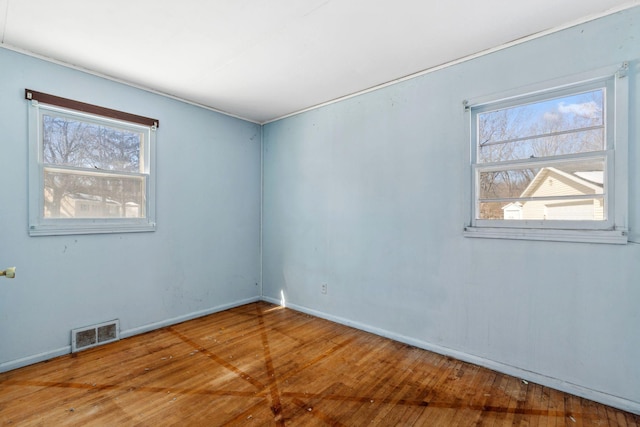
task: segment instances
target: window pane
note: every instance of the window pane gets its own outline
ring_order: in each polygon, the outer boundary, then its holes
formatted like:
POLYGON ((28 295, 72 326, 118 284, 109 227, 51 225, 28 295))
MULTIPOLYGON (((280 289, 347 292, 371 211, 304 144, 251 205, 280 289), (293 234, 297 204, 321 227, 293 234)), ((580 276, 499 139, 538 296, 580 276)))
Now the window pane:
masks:
POLYGON ((604 149, 604 127, 601 128, 577 131, 571 133, 520 140, 506 143, 499 143, 480 146, 478 150, 478 163, 498 162, 532 158, 537 158, 560 155, 589 152, 599 151, 604 149))
POLYGON ((492 172, 481 172, 479 178, 479 193, 480 199, 509 198, 519 198, 523 192, 539 171, 538 169, 521 169, 519 170, 512 170, 492 172))
POLYGON ((136 172, 144 172, 141 167, 140 152, 144 137, 143 133, 121 128, 107 126, 68 117, 49 114, 43 114, 42 118, 43 144, 43 158, 44 164, 88 168, 111 171, 136 172))
POLYGON ((525 168, 502 171, 481 172, 479 184, 480 202, 479 219, 566 220, 605 220, 604 199, 604 160, 593 160, 589 159, 558 164, 537 168, 525 168), (510 199, 512 200, 485 202, 481 201, 489 199, 510 199))
POLYGON ((140 218, 145 216, 144 201, 145 178, 96 173, 85 173, 44 168, 44 218, 140 218))
POLYGON ((532 198, 597 194, 603 194, 604 182, 604 160, 583 160, 581 161, 567 162, 537 169, 527 168, 499 171, 481 172, 479 179, 479 199, 512 198, 532 198))
POLYGON ((477 117, 478 131, 477 139, 479 163, 504 161, 534 157, 538 158, 557 155, 597 151, 603 150, 605 146, 604 119, 604 88, 592 91, 484 113, 479 113, 477 117))
POLYGON ((499 220, 569 220, 592 221, 602 221, 606 220, 604 205, 604 200, 601 196, 587 199, 554 199, 537 200, 525 202, 504 203, 496 202, 480 203, 479 215, 478 219, 499 220))

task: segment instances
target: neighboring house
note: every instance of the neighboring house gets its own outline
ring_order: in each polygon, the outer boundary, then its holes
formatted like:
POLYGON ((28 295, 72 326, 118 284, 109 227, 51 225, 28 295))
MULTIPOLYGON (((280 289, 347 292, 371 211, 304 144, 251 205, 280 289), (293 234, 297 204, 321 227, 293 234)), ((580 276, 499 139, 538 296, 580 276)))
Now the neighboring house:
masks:
POLYGON ((514 202, 502 207, 503 211, 504 219, 522 219, 522 210, 523 204, 519 202, 514 202))
POLYGON ((120 212, 120 203, 108 199, 104 200, 100 197, 81 193, 68 194, 63 197, 61 203, 61 216, 69 217, 82 218, 118 217, 120 212))
POLYGON ((542 168, 521 195, 522 199, 529 198, 563 196, 556 200, 533 200, 511 203, 503 207, 503 219, 572 220, 604 220, 604 201, 602 196, 597 196, 603 194, 603 171, 581 171, 570 173, 551 167, 542 168), (570 199, 565 196, 575 196, 594 195, 593 198, 570 199))
MULTIPOLYGON (((71 194, 65 194, 60 201, 60 210, 59 217, 64 218, 108 218, 131 217, 140 217, 140 206, 132 202, 126 202, 124 215, 122 215, 122 204, 109 198, 104 199, 98 196, 81 193, 75 193, 71 194)), ((51 193, 45 191, 45 197, 47 202, 51 203, 52 199, 51 193)))

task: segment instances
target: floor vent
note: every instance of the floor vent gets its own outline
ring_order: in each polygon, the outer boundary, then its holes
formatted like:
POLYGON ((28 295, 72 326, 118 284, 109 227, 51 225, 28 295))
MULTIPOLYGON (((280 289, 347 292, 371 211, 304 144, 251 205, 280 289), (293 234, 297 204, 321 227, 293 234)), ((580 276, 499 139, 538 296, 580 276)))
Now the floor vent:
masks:
POLYGON ((119 320, 114 320, 95 325, 71 330, 72 352, 75 352, 119 340, 119 320))

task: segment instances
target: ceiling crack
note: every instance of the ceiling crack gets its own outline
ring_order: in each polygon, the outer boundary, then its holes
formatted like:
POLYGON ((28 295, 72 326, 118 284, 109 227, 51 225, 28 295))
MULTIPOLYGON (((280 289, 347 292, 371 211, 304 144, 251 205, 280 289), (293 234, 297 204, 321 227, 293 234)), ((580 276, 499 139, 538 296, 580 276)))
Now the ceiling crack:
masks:
POLYGON ((0 44, 4 44, 6 30, 8 19, 9 0, 6 0, 5 5, 4 16, 2 20, 3 22, 0 23, 0 30, 1 28, 0 35, 0 44))

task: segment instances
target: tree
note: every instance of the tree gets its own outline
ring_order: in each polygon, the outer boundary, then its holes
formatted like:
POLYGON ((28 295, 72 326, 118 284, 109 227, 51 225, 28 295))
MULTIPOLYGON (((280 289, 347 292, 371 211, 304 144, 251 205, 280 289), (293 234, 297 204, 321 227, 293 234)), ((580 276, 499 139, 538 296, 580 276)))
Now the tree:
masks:
MULTIPOLYGON (((478 114, 478 134, 477 163, 505 163, 517 160, 533 158, 539 159, 562 155, 603 150, 604 143, 603 90, 597 90, 590 92, 478 114)), ((540 168, 527 165, 515 165, 507 170, 498 170, 482 172, 479 178, 479 199, 493 199, 518 198, 531 182, 538 172, 540 168)), ((480 218, 487 219, 499 219, 503 217, 502 208, 507 203, 501 202, 481 203, 480 218)), ((587 169, 594 166, 577 162, 564 165, 565 171, 571 173, 582 168, 587 169)))
POLYGON ((125 217, 127 201, 139 204, 141 196, 140 179, 124 174, 118 176, 119 172, 140 172, 140 151, 142 134, 131 131, 66 117, 44 114, 43 119, 43 161, 45 165, 44 181, 45 185, 45 217, 75 216, 77 212, 63 212, 62 201, 67 196, 74 198, 86 198, 100 201, 102 205, 102 215, 108 214, 107 203, 117 203, 119 207, 119 216, 125 217))

